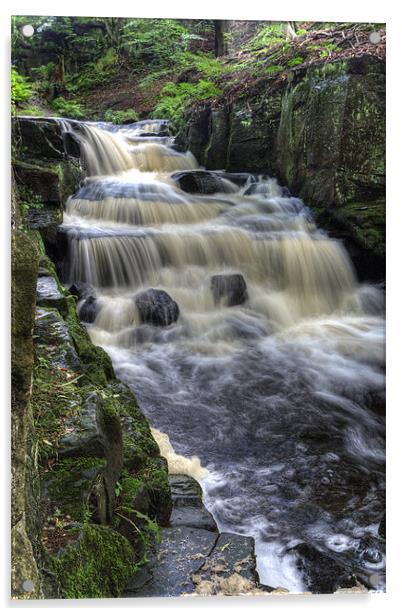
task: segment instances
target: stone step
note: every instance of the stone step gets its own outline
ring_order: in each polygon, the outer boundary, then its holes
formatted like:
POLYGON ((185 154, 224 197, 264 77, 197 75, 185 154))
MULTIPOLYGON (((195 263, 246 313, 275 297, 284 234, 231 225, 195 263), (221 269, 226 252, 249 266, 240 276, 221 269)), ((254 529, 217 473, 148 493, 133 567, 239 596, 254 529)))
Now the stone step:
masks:
POLYGON ((37 281, 37 298, 36 302, 37 306, 44 308, 56 308, 63 316, 67 316, 68 309, 66 297, 60 292, 55 279, 53 276, 46 275, 44 276, 40 276, 37 281))

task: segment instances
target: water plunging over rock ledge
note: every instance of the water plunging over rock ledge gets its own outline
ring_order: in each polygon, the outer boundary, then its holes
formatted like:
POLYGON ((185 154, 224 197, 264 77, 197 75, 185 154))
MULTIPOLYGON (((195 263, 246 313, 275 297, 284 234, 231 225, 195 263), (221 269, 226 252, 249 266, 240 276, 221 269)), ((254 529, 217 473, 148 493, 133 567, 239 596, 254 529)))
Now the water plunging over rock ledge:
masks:
MULTIPOLYGON (((190 578, 168 577, 173 567, 180 569, 180 555, 166 562, 152 561, 143 579, 129 582, 126 595, 176 593, 184 580, 184 592, 197 592, 196 586, 218 592, 219 557, 228 550, 231 573, 256 581, 252 560, 245 565, 253 544, 232 537, 233 533, 255 538, 259 578, 268 587, 285 587, 292 591, 333 592, 338 587, 362 582, 371 589, 384 587, 384 543, 379 530, 384 508, 383 402, 384 398, 383 303, 381 289, 359 283, 345 248, 316 227, 309 208, 274 179, 254 174, 200 173, 193 154, 174 151, 164 121, 119 127, 42 120, 31 130, 55 131, 57 142, 82 157, 84 170, 66 203, 62 226, 57 218, 50 226, 32 215, 32 228, 38 230, 66 288, 78 298, 77 309, 81 316, 91 297, 91 318, 82 319, 93 343, 105 349, 119 378, 131 387, 152 426, 169 437, 176 453, 190 460, 197 456, 206 472, 201 479, 205 501, 222 534, 220 540, 208 513, 201 513, 207 527, 195 529, 191 511, 172 509, 176 523, 162 535, 162 550, 182 541, 184 529, 192 528, 189 552, 204 554, 199 563, 195 558, 190 578), (168 585, 151 590, 154 581, 166 577, 168 585), (321 567, 332 572, 324 581, 318 574, 321 567), (147 310, 138 306, 142 295, 147 310)), ((88 382, 87 396, 77 403, 83 410, 80 421, 90 427, 91 465, 85 466, 86 498, 98 497, 97 519, 104 524, 112 517, 114 487, 124 467, 147 482, 150 474, 164 504, 169 502, 165 471, 153 438, 148 441, 150 450, 137 452, 132 462, 114 469, 101 429, 107 417, 98 409, 88 382)), ((75 319, 75 300, 45 281, 39 285, 38 327, 49 326, 57 340, 44 346, 42 365, 53 343, 60 367, 76 375, 81 352, 77 353, 77 342, 65 348, 63 319, 75 319)), ((119 411, 122 443, 128 435, 135 450, 137 420, 147 430, 136 409, 134 425, 123 408, 119 411)), ((152 504, 152 498, 136 492, 139 502, 148 502, 147 514, 159 514, 161 523, 169 521, 169 505, 152 504)), ((60 167, 71 166, 71 157, 46 134, 49 158, 61 151, 60 167)), ((99 361, 108 366, 108 380, 115 377, 102 351, 83 372, 90 381, 99 361)), ((72 437, 62 444, 68 452, 82 450, 82 444, 72 437)), ((17 123, 20 128, 37 121, 20 119, 17 123)), ((121 395, 123 385, 115 383, 116 395, 121 395)), ((124 590, 118 585, 112 589, 119 594, 124 590)), ((74 421, 68 426, 74 437, 74 421)))

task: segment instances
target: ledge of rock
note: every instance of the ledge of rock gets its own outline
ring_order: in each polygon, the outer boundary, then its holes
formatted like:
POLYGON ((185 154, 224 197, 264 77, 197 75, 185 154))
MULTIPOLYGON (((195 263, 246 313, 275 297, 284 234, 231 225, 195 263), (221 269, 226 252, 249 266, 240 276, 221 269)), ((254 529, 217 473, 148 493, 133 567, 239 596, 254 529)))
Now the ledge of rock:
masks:
POLYGON ((170 527, 162 529, 162 538, 155 554, 151 556, 149 563, 129 581, 123 596, 128 597, 148 597, 179 596, 185 594, 222 594, 222 588, 231 588, 231 592, 223 594, 240 594, 245 584, 248 592, 252 590, 257 592, 259 588, 259 580, 257 572, 253 538, 229 533, 220 533, 212 516, 203 505, 201 488, 197 481, 185 475, 170 475, 169 480, 171 489, 173 506, 170 521, 170 527))

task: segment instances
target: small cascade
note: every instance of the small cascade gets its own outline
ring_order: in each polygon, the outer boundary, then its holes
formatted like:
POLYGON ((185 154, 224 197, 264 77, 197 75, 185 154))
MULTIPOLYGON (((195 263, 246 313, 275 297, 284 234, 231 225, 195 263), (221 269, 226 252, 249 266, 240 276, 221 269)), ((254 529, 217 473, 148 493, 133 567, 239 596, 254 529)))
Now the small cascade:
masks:
POLYGON ((208 194, 185 193, 175 180, 174 172, 197 173, 198 164, 192 154, 175 151, 167 122, 154 120, 119 127, 106 123, 76 123, 65 126, 79 138, 83 162, 89 174, 77 192, 67 200, 62 230, 67 236, 68 249, 64 268, 66 285, 86 284, 97 307, 94 321, 86 326, 93 341, 108 350, 119 377, 132 387, 157 434, 163 434, 179 457, 196 460, 203 469, 203 482, 207 503, 222 530, 255 536, 261 581, 303 590, 292 548, 303 541, 352 568, 375 589, 381 587, 383 568, 374 570, 362 555, 367 546, 384 551, 377 531, 384 504, 383 420, 378 413, 384 397, 383 297, 380 289, 359 283, 345 248, 316 227, 309 209, 272 178, 250 175, 237 183, 223 173, 213 175, 221 190, 208 194), (175 317, 165 322, 146 321, 139 298, 153 289, 166 294, 179 307, 175 317), (346 536, 344 551, 331 549, 339 535, 346 536))

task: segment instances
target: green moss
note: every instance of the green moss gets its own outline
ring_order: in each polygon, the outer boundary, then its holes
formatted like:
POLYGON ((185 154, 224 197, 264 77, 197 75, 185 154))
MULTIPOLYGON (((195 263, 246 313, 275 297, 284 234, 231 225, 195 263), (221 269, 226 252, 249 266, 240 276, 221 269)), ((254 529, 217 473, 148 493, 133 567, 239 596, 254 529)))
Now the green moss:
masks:
POLYGON ((364 248, 381 257, 385 257, 385 204, 383 200, 372 202, 355 202, 349 203, 335 210, 334 214, 339 221, 343 223, 353 234, 358 243, 364 248))
POLYGON ((63 515, 69 515, 74 521, 83 522, 90 516, 89 499, 95 488, 98 477, 101 476, 106 464, 105 460, 98 458, 75 458, 62 460, 59 464, 50 471, 44 474, 43 478, 50 501, 63 515))
POLYGON ((153 458, 148 461, 148 465, 139 472, 137 477, 143 481, 147 488, 150 497, 151 505, 149 515, 153 517, 163 526, 168 526, 172 507, 171 492, 170 486, 168 480, 168 473, 166 461, 162 458, 153 458))
POLYGON ((107 527, 94 526, 86 524, 82 529, 81 535, 77 541, 67 546, 57 557, 53 557, 52 564, 57 576, 61 598, 98 598, 117 597, 121 594, 134 570, 134 552, 128 541, 119 533, 107 527))
POLYGON ((81 325, 76 310, 76 302, 73 296, 67 295, 68 313, 66 320, 70 335, 73 341, 78 354, 83 364, 85 372, 86 380, 95 385, 106 385, 108 380, 116 378, 114 372, 110 358, 102 348, 96 346, 92 343, 88 334, 81 325))

